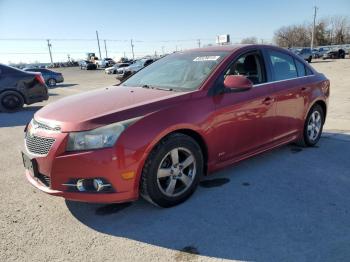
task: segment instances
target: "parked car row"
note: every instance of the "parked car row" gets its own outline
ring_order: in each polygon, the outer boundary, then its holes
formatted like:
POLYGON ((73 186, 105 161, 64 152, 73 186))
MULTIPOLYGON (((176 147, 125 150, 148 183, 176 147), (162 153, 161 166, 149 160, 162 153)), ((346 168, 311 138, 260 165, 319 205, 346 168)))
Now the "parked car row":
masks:
POLYGON ((325 46, 323 47, 315 48, 311 50, 311 48, 290 48, 291 51, 297 54, 310 63, 311 63, 312 59, 314 58, 333 59, 344 58, 347 53, 347 49, 345 48, 348 46, 343 47, 339 46, 325 46))

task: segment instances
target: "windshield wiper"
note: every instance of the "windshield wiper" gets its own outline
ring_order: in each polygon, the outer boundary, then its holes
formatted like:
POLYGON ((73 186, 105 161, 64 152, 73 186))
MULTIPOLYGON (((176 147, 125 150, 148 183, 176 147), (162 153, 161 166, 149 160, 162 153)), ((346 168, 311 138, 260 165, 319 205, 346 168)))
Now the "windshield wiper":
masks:
POLYGON ((169 91, 173 91, 173 89, 171 88, 155 87, 152 87, 155 89, 169 91))
POLYGON ((173 89, 171 88, 158 87, 152 86, 146 84, 141 86, 143 87, 141 88, 155 89, 169 91, 173 91, 173 89))

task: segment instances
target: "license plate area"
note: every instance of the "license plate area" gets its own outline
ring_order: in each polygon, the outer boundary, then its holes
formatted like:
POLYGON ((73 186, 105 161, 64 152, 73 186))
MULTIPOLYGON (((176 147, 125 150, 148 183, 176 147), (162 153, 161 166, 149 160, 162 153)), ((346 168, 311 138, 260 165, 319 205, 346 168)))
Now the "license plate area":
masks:
POLYGON ((35 159, 30 159, 26 154, 22 152, 23 166, 24 164, 25 169, 29 171, 29 172, 33 177, 37 177, 39 172, 38 171, 38 167, 37 163, 35 159))

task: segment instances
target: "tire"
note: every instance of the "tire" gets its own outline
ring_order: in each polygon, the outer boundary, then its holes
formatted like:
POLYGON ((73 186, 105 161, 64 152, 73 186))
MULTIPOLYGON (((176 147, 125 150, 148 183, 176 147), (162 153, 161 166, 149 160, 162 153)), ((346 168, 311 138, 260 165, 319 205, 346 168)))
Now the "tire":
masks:
POLYGON ((203 172, 203 155, 200 147, 195 140, 188 136, 180 133, 176 133, 168 136, 161 140, 156 147, 152 150, 147 159, 143 168, 140 186, 141 196, 154 205, 162 207, 169 207, 177 205, 183 202, 191 196, 197 187, 203 172))
POLYGON ((0 111, 5 112, 15 112, 23 108, 24 102, 24 100, 21 94, 15 91, 5 91, 1 93, 0 94, 0 111))
POLYGON ((309 147, 315 146, 318 142, 321 136, 325 119, 323 110, 321 106, 317 104, 315 104, 310 110, 305 121, 302 135, 297 142, 298 146, 309 147), (317 115, 319 118, 319 123, 316 119, 313 126, 312 124, 314 116, 317 120, 317 115), (317 134, 314 133, 317 132, 317 134))
POLYGON ((307 60, 308 63, 311 63, 312 59, 311 55, 307 60))
POLYGON ((54 78, 50 78, 49 80, 48 78, 47 85, 51 87, 56 86, 57 83, 55 79, 54 78))

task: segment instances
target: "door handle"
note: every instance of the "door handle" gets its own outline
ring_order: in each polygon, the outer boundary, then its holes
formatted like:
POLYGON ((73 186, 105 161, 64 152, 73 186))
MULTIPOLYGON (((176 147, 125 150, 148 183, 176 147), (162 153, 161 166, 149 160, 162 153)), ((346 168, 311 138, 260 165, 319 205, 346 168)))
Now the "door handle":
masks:
POLYGON ((274 100, 274 99, 270 97, 266 97, 262 102, 263 104, 267 105, 271 104, 274 100))
POLYGON ((306 87, 302 87, 301 90, 301 92, 305 92, 309 89, 306 87))

